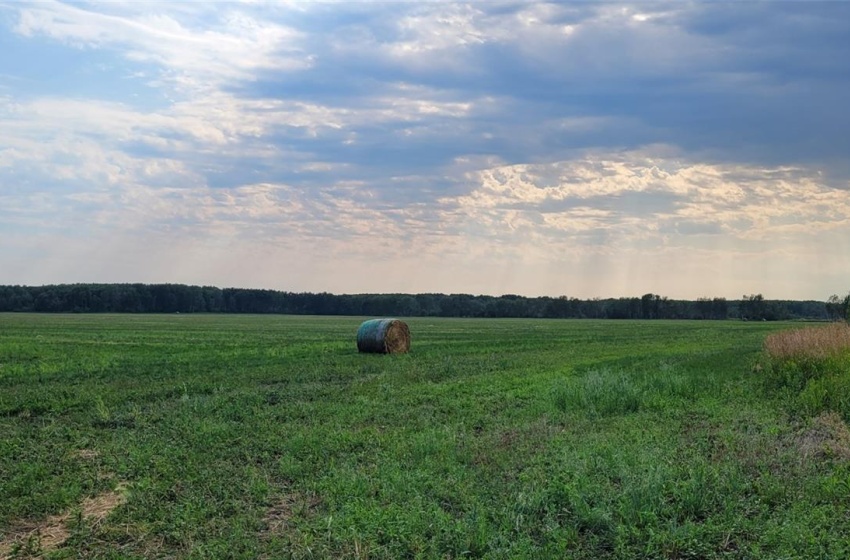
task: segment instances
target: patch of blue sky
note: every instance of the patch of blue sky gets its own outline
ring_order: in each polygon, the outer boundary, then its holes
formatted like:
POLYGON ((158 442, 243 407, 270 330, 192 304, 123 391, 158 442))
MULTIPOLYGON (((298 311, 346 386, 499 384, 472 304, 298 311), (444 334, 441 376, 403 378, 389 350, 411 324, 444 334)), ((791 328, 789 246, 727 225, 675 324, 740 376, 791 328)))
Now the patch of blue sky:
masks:
POLYGON ((458 153, 466 153, 470 147, 468 140, 456 132, 454 137, 446 133, 435 136, 417 138, 415 133, 407 137, 403 131, 410 126, 403 123, 394 123, 386 125, 362 125, 343 130, 324 130, 314 138, 305 131, 288 129, 275 131, 263 139, 278 146, 285 146, 303 152, 316 154, 318 158, 340 164, 350 164, 372 166, 383 174, 414 174, 450 163, 458 153), (349 138, 350 133, 356 134, 353 138, 349 138))
MULTIPOLYGON (((116 141, 114 146, 123 152, 137 158, 150 159, 173 157, 175 153, 169 148, 151 144, 147 142, 136 140, 128 141, 116 141)), ((164 130, 157 131, 157 138, 168 140, 166 139, 179 140, 185 137, 183 135, 177 135, 170 131, 164 130)))
MULTIPOLYGON (((23 195, 34 193, 49 193, 51 197, 80 192, 90 187, 89 179, 81 177, 62 178, 45 169, 43 165, 36 163, 19 163, 5 169, 0 169, 0 191, 4 195, 10 196, 23 195)), ((66 166, 70 169, 78 163, 76 159, 55 155, 51 160, 49 170, 54 170, 59 166, 66 166)))
POLYGON ((206 186, 215 189, 231 189, 246 185, 273 181, 274 182, 290 183, 289 178, 284 174, 276 174, 273 178, 256 167, 242 161, 241 165, 237 163, 231 166, 224 164, 220 164, 213 168, 207 167, 201 172, 206 182, 206 186))
POLYGON ((0 212, 0 232, 10 237, 20 237, 24 238, 30 236, 34 237, 52 232, 71 232, 79 229, 79 224, 71 224, 64 216, 60 216, 54 211, 37 211, 29 209, 12 209, 0 212))
POLYGON ((165 93, 153 84, 157 77, 158 70, 155 66, 126 60, 118 51, 102 48, 73 48, 47 39, 22 37, 0 29, 0 75, 8 93, 22 99, 35 98, 43 96, 94 99, 111 102, 119 102, 137 109, 149 111, 167 107, 170 103, 165 93))
MULTIPOLYGON (((348 69, 343 71, 323 68, 288 72, 284 74, 273 72, 259 72, 255 78, 225 86, 223 89, 239 97, 253 99, 283 99, 350 107, 357 103, 358 98, 363 103, 371 97, 387 89, 386 82, 373 75, 357 74, 348 69)), ((388 81, 397 77, 388 72, 385 77, 388 81)))
POLYGON ((436 142, 426 141, 422 142, 388 135, 381 138, 371 137, 367 140, 336 148, 332 157, 333 161, 350 163, 371 169, 372 175, 387 176, 431 173, 451 163, 459 152, 468 153, 460 141, 447 139, 436 142))
POLYGON ((807 2, 775 2, 771 3, 753 2, 720 3, 714 2, 702 2, 691 5, 690 9, 681 11, 667 19, 672 23, 678 25, 691 32, 701 35, 731 37, 737 42, 748 39, 760 42, 766 36, 773 35, 778 28, 795 36, 802 34, 814 36, 846 30, 846 22, 850 15, 850 4, 843 2, 821 1, 809 1, 807 2))
POLYGON ((282 20, 288 25, 310 33, 318 38, 324 35, 337 35, 342 32, 356 33, 360 31, 386 42, 397 40, 401 34, 396 20, 416 6, 412 4, 395 3, 383 6, 361 2, 346 2, 329 4, 316 3, 309 5, 308 9, 302 11, 296 10, 288 11, 282 20), (396 17, 387 17, 386 7, 391 8, 396 17))

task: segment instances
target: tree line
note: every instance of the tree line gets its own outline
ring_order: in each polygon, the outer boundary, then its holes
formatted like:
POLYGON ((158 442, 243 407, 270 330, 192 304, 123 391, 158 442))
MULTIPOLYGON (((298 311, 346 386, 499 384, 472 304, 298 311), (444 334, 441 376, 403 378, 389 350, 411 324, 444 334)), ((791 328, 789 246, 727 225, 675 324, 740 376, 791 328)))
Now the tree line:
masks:
POLYGON ((317 315, 398 316, 555 318, 633 319, 712 319, 776 320, 799 319, 824 320, 846 317, 850 310, 850 295, 843 299, 833 296, 825 302, 813 301, 765 300, 761 294, 746 295, 740 300, 728 300, 724 298, 700 298, 696 300, 677 300, 650 293, 639 297, 581 299, 570 297, 529 297, 514 295, 495 296, 460 294, 359 294, 301 293, 260 289, 224 288, 175 284, 62 284, 39 286, 0 286, 0 312, 141 313, 239 313, 317 315))

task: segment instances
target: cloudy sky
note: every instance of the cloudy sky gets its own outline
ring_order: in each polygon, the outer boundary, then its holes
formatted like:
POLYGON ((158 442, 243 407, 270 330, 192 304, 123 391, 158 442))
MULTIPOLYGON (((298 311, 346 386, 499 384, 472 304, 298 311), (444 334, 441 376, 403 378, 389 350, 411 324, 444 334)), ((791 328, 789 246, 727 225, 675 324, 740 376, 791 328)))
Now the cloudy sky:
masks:
POLYGON ((416 2, 0 2, 0 284, 95 282, 166 282, 344 293, 427 292, 605 297, 652 293, 685 298, 763 293, 768 298, 823 299, 850 287, 850 2, 642 2, 638 3, 416 2))

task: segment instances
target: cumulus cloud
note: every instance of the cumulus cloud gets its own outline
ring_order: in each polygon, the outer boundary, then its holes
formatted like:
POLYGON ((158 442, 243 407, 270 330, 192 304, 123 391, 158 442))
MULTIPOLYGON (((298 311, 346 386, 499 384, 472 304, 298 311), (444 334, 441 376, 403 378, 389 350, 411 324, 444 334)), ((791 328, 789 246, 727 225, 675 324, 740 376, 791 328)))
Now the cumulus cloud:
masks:
POLYGON ((478 185, 471 193, 456 199, 457 206, 474 219, 488 221, 494 233, 515 232, 520 224, 533 230, 535 234, 574 240, 576 234, 618 231, 626 239, 650 234, 662 238, 675 233, 684 239, 691 235, 722 235, 739 242, 751 239, 768 239, 777 244, 787 242, 789 236, 800 237, 815 236, 828 231, 845 230, 850 223, 850 191, 824 184, 821 174, 815 170, 796 168, 766 168, 736 165, 695 163, 663 158, 648 157, 638 152, 592 156, 581 160, 532 165, 527 164, 495 167, 472 174, 469 178, 478 185))

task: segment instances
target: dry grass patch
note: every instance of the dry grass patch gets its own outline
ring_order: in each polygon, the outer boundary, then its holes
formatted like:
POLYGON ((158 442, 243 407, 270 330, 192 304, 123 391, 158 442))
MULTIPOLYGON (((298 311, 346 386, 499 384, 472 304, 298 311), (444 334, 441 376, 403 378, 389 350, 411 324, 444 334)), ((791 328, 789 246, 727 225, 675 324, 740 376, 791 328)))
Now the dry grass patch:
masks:
POLYGON ((804 458, 836 458, 846 461, 850 460, 850 429, 839 414, 831 411, 818 416, 812 421, 812 425, 801 434, 798 439, 798 446, 804 458))
POLYGON ((778 360, 785 360, 805 358, 816 359, 828 358, 850 350, 850 325, 842 323, 835 323, 828 326, 793 330, 774 333, 767 336, 764 343, 764 347, 770 358, 778 360))
POLYGON ((101 455, 97 450, 89 449, 80 449, 71 453, 72 457, 83 460, 92 460, 97 458, 101 455))
MULTIPOLYGON (((62 514, 51 516, 41 522, 27 522, 16 525, 3 535, 3 539, 0 543, 0 560, 7 560, 15 556, 23 558, 40 558, 43 554, 59 548, 70 536, 68 525, 73 516, 73 511, 67 511, 62 514)), ((80 505, 79 509, 81 518, 93 526, 97 526, 115 509, 126 502, 126 484, 121 483, 115 490, 90 498, 86 498, 80 505)))
POLYGON ((323 501, 314 493, 292 492, 284 495, 275 502, 267 511, 263 519, 265 528, 260 537, 268 538, 275 534, 279 534, 287 531, 294 517, 308 517, 314 514, 323 501))

